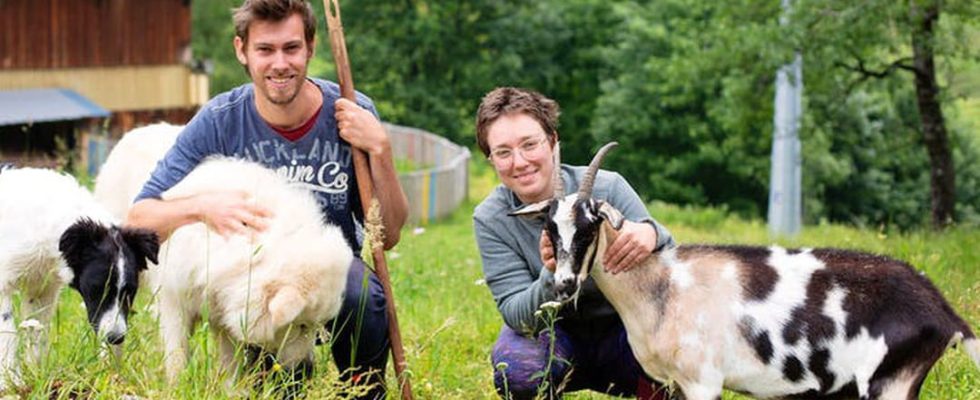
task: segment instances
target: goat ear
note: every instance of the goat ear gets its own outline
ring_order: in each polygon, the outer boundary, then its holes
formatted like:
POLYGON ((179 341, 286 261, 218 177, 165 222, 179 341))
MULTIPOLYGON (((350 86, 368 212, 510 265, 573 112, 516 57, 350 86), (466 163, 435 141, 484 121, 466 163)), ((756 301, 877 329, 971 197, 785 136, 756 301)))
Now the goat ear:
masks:
POLYGON ((602 201, 597 201, 598 205, 598 214, 609 223, 614 229, 618 230, 623 226, 624 219, 621 213, 616 209, 612 206, 606 202, 602 201))
POLYGON ((529 204, 509 213, 508 216, 518 216, 523 218, 534 219, 543 218, 547 211, 550 204, 550 200, 545 200, 537 203, 529 204))
POLYGON ((59 249, 65 262, 77 276, 84 265, 82 261, 83 254, 86 248, 90 248, 96 246, 99 241, 103 240, 108 233, 108 228, 87 218, 82 218, 77 221, 66 229, 62 234, 59 240, 59 249))
POLYGON ((147 258, 154 264, 158 263, 159 242, 158 235, 151 230, 135 228, 122 228, 122 235, 125 242, 138 256, 147 258))
POLYGON ((296 288, 289 286, 281 286, 272 296, 268 304, 268 310, 273 326, 277 329, 293 321, 306 306, 307 301, 299 292, 296 288))

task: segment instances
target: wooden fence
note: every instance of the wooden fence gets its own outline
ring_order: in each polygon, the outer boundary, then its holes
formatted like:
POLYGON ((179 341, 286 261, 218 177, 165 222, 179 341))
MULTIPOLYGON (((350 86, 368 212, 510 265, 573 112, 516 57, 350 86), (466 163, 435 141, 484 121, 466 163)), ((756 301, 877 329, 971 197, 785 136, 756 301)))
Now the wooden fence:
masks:
POLYGON ((468 171, 470 152, 468 148, 455 144, 440 136, 415 128, 386 124, 387 129, 391 137, 393 152, 396 159, 406 160, 418 168, 412 171, 403 171, 399 173, 399 178, 409 202, 409 225, 426 225, 429 221, 448 215, 458 208, 461 203, 466 200, 468 191, 468 171))

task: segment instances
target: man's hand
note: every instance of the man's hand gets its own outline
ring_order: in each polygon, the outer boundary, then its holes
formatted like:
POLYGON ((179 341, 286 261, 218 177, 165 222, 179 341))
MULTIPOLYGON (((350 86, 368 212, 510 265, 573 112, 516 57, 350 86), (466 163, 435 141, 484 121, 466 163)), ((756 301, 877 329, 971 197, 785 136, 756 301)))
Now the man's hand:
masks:
POLYGON ((648 223, 625 221, 616 240, 607 248, 602 261, 605 270, 613 274, 630 270, 645 261, 656 247, 657 239, 656 230, 648 223))
POLYGON ((543 231, 539 243, 539 249, 544 267, 554 273, 557 265, 552 243, 548 235, 547 231, 543 231))
POLYGON ((365 151, 373 156, 380 155, 390 147, 390 142, 384 128, 374 114, 349 100, 342 98, 335 101, 335 117, 337 121, 337 126, 341 137, 355 147, 365 151))
POLYGON ((202 194, 195 196, 195 213, 198 219, 203 222, 220 235, 226 238, 234 234, 248 234, 250 230, 258 232, 265 230, 268 226, 267 218, 272 216, 271 211, 255 202, 246 192, 232 191, 230 192, 214 192, 202 194))

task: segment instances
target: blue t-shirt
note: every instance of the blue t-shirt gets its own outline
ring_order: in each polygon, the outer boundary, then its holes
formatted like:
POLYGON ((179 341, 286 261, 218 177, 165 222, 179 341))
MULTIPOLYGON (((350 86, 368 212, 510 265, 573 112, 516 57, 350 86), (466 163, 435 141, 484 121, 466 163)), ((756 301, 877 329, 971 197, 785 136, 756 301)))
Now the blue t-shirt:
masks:
MULTIPOLYGON (((256 110, 254 84, 246 84, 219 95, 208 102, 187 125, 178 137, 174 145, 158 164, 136 199, 157 198, 177 183, 206 158, 213 155, 229 156, 254 161, 271 168, 294 184, 312 191, 328 220, 341 228, 348 242, 357 254, 360 248, 360 222, 363 218, 353 167, 351 146, 339 136, 335 118, 334 103, 340 96, 339 86, 335 83, 313 78, 307 78, 321 89, 323 96, 323 106, 312 129, 294 142, 284 138, 265 122, 256 110)), ((372 101, 365 95, 357 93, 357 103, 378 116, 372 101)))

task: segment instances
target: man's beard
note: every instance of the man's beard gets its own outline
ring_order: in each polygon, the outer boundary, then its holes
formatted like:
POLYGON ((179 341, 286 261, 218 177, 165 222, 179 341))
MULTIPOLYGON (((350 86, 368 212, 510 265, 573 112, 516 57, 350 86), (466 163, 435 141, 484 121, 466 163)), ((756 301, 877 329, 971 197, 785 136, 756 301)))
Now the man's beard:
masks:
POLYGON ((287 94, 286 98, 278 98, 274 97, 272 91, 266 91, 266 97, 269 102, 276 105, 286 105, 291 103, 298 96, 301 91, 302 87, 302 82, 291 94, 287 94))

